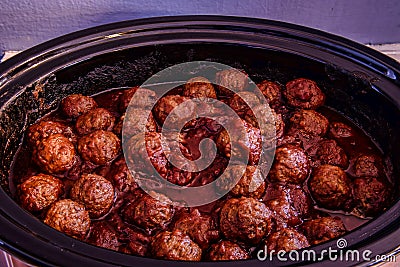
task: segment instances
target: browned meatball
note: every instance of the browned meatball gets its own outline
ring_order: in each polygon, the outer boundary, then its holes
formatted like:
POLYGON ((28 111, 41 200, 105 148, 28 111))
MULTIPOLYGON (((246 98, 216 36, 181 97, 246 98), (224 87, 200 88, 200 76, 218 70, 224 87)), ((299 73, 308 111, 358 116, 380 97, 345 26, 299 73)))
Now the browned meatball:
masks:
POLYGON ((76 118, 92 109, 97 107, 97 104, 93 98, 88 96, 84 96, 80 94, 73 94, 64 98, 61 102, 61 109, 65 116, 69 117, 70 118, 76 118))
POLYGON ((213 245, 211 245, 211 246, 207 256, 207 259, 213 261, 221 261, 236 260, 240 260, 249 259, 250 257, 247 251, 244 249, 238 244, 231 241, 223 240, 213 245))
POLYGON ((97 165, 102 165, 106 163, 111 161, 116 158, 120 151, 121 145, 120 139, 113 133, 108 131, 98 130, 91 133, 80 138, 78 142, 78 150, 81 156, 84 160, 89 161, 97 165))
POLYGON ((271 231, 272 225, 271 219, 272 215, 270 211, 265 204, 255 199, 242 197, 238 199, 234 198, 227 200, 220 211, 220 228, 225 237, 232 240, 236 240, 246 242, 250 244, 256 244, 260 242, 264 236, 265 236, 271 231))
POLYGON ((229 105, 235 112, 237 114, 242 117, 254 107, 260 104, 260 101, 257 95, 251 92, 245 91, 237 94, 235 94, 230 98, 229 99, 229 105))
POLYGON ((381 172, 382 166, 382 159, 375 155, 365 154, 360 154, 356 159, 353 166, 353 170, 354 176, 359 177, 366 176, 375 177, 379 177, 381 172))
POLYGON ((123 229, 123 233, 127 238, 129 251, 125 252, 132 254, 141 256, 145 256, 146 255, 148 250, 148 246, 150 242, 151 237, 138 228, 129 228, 127 227, 123 229))
POLYGON ((196 208, 190 212, 185 212, 179 215, 173 226, 173 229, 176 229, 187 235, 203 249, 207 249, 211 242, 216 241, 219 237, 219 231, 213 219, 208 215, 202 215, 196 208))
POLYGON ((175 108, 179 106, 179 109, 176 109, 169 119, 172 124, 167 127, 174 127, 179 124, 182 124, 187 122, 191 119, 195 117, 196 111, 196 106, 191 100, 183 104, 182 103, 190 99, 190 98, 184 96, 176 95, 168 95, 161 98, 156 104, 153 109, 153 113, 154 117, 159 124, 163 125, 166 119, 175 108))
POLYGON ((330 124, 329 131, 329 136, 336 139, 351 137, 354 135, 354 130, 349 126, 344 123, 340 122, 333 122, 330 124))
POLYGON ((265 201, 266 206, 271 210, 273 219, 274 219, 275 225, 276 230, 284 229, 290 226, 294 227, 302 223, 302 221, 299 215, 295 209, 291 205, 288 198, 282 197, 275 198, 265 201))
POLYGON ((90 235, 87 241, 92 244, 101 247, 117 251, 120 245, 117 235, 116 231, 105 221, 97 221, 93 223, 90 231, 90 235))
POLYGON ((27 136, 28 144, 32 146, 36 146, 44 139, 54 134, 62 134, 66 136, 71 142, 76 142, 76 137, 71 127, 68 126, 56 121, 41 121, 30 126, 27 130, 27 136))
POLYGON ((45 223, 55 229, 73 237, 80 239, 84 237, 90 228, 90 223, 91 223, 88 212, 85 210, 84 206, 76 202, 69 199, 64 199, 53 203, 48 211, 44 220, 45 223))
POLYGON ((44 171, 51 174, 57 174, 65 172, 69 170, 75 163, 77 159, 75 149, 73 144, 64 135, 60 134, 53 134, 48 137, 43 139, 38 145, 34 147, 33 154, 32 156, 35 163, 44 171))
POLYGON ((229 90, 231 89, 236 91, 243 91, 247 88, 248 84, 248 75, 243 72, 233 68, 229 69, 228 69, 220 71, 216 73, 216 83, 218 86, 218 91, 220 95, 229 95, 233 93, 229 90))
POLYGON ((123 215, 126 221, 133 223, 140 227, 144 228, 145 230, 150 231, 160 228, 163 229, 169 224, 174 214, 174 209, 171 203, 170 199, 163 195, 152 192, 153 196, 147 195, 149 194, 144 194, 133 202, 128 204, 123 211, 123 215), (157 195, 162 201, 155 199, 157 195))
POLYGON ((140 91, 138 86, 130 89, 124 90, 121 96, 120 97, 120 111, 124 114, 128 106, 138 108, 152 107, 156 100, 156 94, 154 91, 144 88, 140 88, 140 91), (134 102, 136 103, 130 103, 130 102, 132 98, 136 93, 141 94, 136 97, 135 95, 135 99, 139 100, 134 102))
POLYGON ((321 114, 313 110, 301 110, 294 113, 292 117, 290 118, 291 126, 289 133, 292 132, 297 132, 301 135, 307 138, 311 137, 320 136, 324 136, 328 129, 329 123, 328 119, 321 114))
POLYGON ((207 78, 198 76, 200 77, 195 77, 188 80, 186 84, 184 86, 183 92, 183 96, 190 97, 195 97, 197 98, 202 97, 213 98, 217 98, 216 92, 213 85, 210 82, 207 78))
POLYGON ((152 114, 153 113, 146 113, 145 110, 138 108, 131 108, 127 113, 121 116, 118 122, 115 126, 113 131, 120 136, 124 133, 124 138, 128 139, 129 138, 135 135, 146 131, 150 132, 154 132, 157 130, 157 126, 152 114))
POLYGON ((303 149, 299 147, 294 145, 289 144, 280 147, 276 149, 274 162, 269 173, 270 181, 278 181, 288 183, 299 184, 303 183, 308 176, 310 170, 310 166, 308 158, 303 149))
POLYGON ((39 211, 45 209, 58 199, 63 192, 63 183, 57 178, 50 175, 43 174, 39 174, 30 177, 18 186, 19 196, 20 201, 22 206, 26 209, 30 211, 39 211))
POLYGON ((264 178, 262 174, 256 166, 250 166, 236 165, 226 169, 221 177, 219 177, 216 183, 217 190, 221 190, 226 191, 230 187, 234 187, 229 191, 232 195, 237 197, 241 196, 252 197, 257 199, 261 197, 264 193, 265 189, 265 183, 264 178), (233 186, 235 179, 238 179, 237 183, 233 186), (240 171, 244 169, 244 173, 240 171))
POLYGON ((294 80, 290 81, 286 84, 286 88, 284 94, 287 100, 288 104, 294 107, 302 108, 307 109, 315 109, 323 105, 325 100, 325 95, 314 81, 307 79, 303 78, 299 78, 294 80))
POLYGON ((269 252, 273 252, 275 254, 282 250, 288 252, 292 250, 298 250, 310 246, 306 237, 294 229, 286 228, 273 233, 269 235, 265 242, 265 244, 269 252))
POLYGON ((150 251, 151 255, 157 258, 172 260, 191 261, 201 261, 202 250, 196 243, 191 240, 189 236, 179 231, 176 230, 172 232, 168 231, 164 231, 157 234, 153 237, 150 246, 150 251))
POLYGON ((111 131, 114 126, 115 118, 107 109, 101 108, 95 108, 82 115, 77 118, 75 126, 76 131, 81 135, 85 135, 93 132, 97 130, 102 130, 111 131))
POLYGON ((311 178, 309 182, 309 189, 312 195, 318 204, 323 207, 336 210, 339 209, 348 209, 349 201, 352 195, 351 188, 351 182, 344 171, 340 168, 336 166, 326 164, 319 167, 314 170, 312 174, 311 178))
POLYGON ((72 188, 70 193, 71 199, 75 201, 84 205, 89 214, 91 218, 97 218, 102 216, 106 214, 112 205, 114 198, 114 189, 112 183, 103 177, 95 174, 84 174, 75 183, 72 188))
POLYGON ((344 225, 342 221, 339 217, 324 217, 315 219, 304 222, 301 227, 310 244, 314 245, 333 239, 345 234, 346 230, 344 225))
POLYGON ((238 131, 231 133, 231 137, 225 129, 218 134, 216 142, 217 147, 222 154, 229 158, 232 155, 244 160, 248 156, 248 162, 242 162, 251 165, 255 165, 259 162, 261 155, 262 148, 261 147, 261 132, 259 129, 252 126, 245 121, 241 120, 235 120, 231 122, 235 125, 237 130, 238 131), (244 132, 239 129, 244 126, 244 132))
POLYGON ((273 107, 280 104, 282 96, 281 91, 282 91, 280 85, 274 82, 266 80, 265 80, 258 84, 257 85, 258 87, 266 99, 269 104, 273 107))
POLYGON ((122 156, 114 161, 111 166, 111 169, 107 176, 113 183, 116 189, 117 189, 122 192, 132 191, 138 187, 134 177, 126 164, 125 158, 122 156))
POLYGON ((339 146, 335 140, 331 140, 323 140, 319 142, 313 146, 307 151, 311 158, 311 166, 316 167, 325 164, 335 165, 345 169, 348 167, 349 163, 348 158, 344 150, 339 146))
POLYGON ((380 180, 374 177, 362 177, 354 180, 354 191, 355 211, 362 216, 375 216, 384 211, 388 206, 391 201, 391 188, 387 183, 380 180))

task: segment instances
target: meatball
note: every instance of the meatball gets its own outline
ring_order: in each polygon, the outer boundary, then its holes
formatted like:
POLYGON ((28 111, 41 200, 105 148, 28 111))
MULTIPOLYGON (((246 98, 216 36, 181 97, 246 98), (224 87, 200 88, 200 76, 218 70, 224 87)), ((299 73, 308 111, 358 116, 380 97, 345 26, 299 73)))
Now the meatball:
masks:
POLYGON ((91 218, 97 218, 102 216, 106 214, 112 206, 114 198, 114 189, 112 183, 103 177, 95 174, 83 174, 80 179, 75 182, 71 190, 70 195, 71 199, 75 201, 84 205, 86 210, 88 211, 91 218))
POLYGON ((152 195, 144 194, 133 202, 128 204, 123 211, 123 215, 126 221, 136 224, 138 226, 143 228, 148 231, 151 231, 159 228, 164 229, 170 222, 174 214, 174 210, 170 199, 163 195, 152 192, 153 197, 152 195), (153 198, 157 196, 161 201, 153 198))
POLYGON ((280 197, 272 199, 265 201, 266 206, 272 211, 272 216, 274 220, 275 224, 275 228, 278 230, 287 228, 289 226, 293 227, 298 225, 302 223, 302 221, 299 215, 289 201, 289 199, 284 197, 280 197))
POLYGON ((190 238, 189 236, 179 231, 176 230, 172 232, 168 231, 164 231, 157 234, 153 237, 150 246, 150 251, 151 255, 157 258, 172 260, 191 261, 201 261, 202 252, 201 248, 194 242, 190 238))
POLYGON ((128 244, 129 251, 127 253, 133 254, 135 255, 144 256, 146 255, 148 250, 148 246, 150 242, 151 237, 143 232, 143 231, 136 228, 125 227, 122 231, 127 240, 128 244))
POLYGON ((224 204, 220 212, 220 228, 225 237, 232 240, 242 241, 251 244, 257 244, 271 231, 272 225, 271 219, 272 215, 270 211, 265 204, 255 199, 242 197, 238 199, 234 198, 227 200, 224 204))
POLYGON ((241 247, 241 246, 236 243, 235 243, 231 241, 224 240, 212 245, 211 246, 207 256, 207 259, 213 261, 219 261, 238 260, 249 259, 250 257, 247 251, 241 247))
POLYGON ((159 124, 163 125, 166 118, 170 115, 170 123, 166 127, 172 128, 179 124, 183 124, 189 121, 193 118, 195 118, 196 110, 196 106, 194 102, 188 101, 190 98, 184 96, 176 95, 168 95, 161 98, 156 104, 153 109, 153 113, 154 117, 159 124), (174 110, 174 111, 171 115, 169 114, 174 110), (177 108, 179 105, 179 109, 177 108), (181 103, 186 102, 183 104, 181 103))
POLYGON ((47 212, 44 221, 45 223, 55 229, 73 237, 80 239, 84 237, 90 228, 90 223, 91 223, 88 212, 85 210, 84 206, 76 202, 69 199, 64 199, 56 202, 52 204, 50 208, 47 212))
POLYGON ((157 130, 157 126, 152 114, 152 113, 147 114, 145 110, 138 108, 131 108, 127 113, 120 117, 119 121, 115 126, 113 132, 114 132, 121 137, 123 133, 125 139, 129 139, 131 137, 135 135, 146 131, 150 132, 154 132, 157 130))
POLYGON ((271 252, 274 251, 275 254, 282 250, 288 252, 292 250, 298 250, 310 246, 306 237, 302 234, 295 230, 290 228, 287 228, 273 233, 269 235, 265 242, 266 247, 270 253, 271 252))
POLYGON ((336 139, 351 137, 354 135, 354 130, 349 126, 344 123, 340 122, 333 122, 330 124, 329 131, 329 136, 336 139))
POLYGON ((89 237, 87 241, 92 244, 101 247, 117 251, 120 245, 116 232, 106 221, 97 221, 93 223, 91 228, 89 237))
POLYGON ((245 121, 241 120, 233 120, 232 122, 235 127, 234 127, 237 131, 233 132, 231 137, 225 129, 220 132, 217 137, 216 143, 219 150, 222 154, 229 158, 233 155, 243 160, 248 156, 248 162, 242 162, 251 165, 255 165, 259 162, 261 155, 262 150, 261 145, 261 132, 259 129, 252 126, 245 121), (244 126, 244 132, 240 130, 244 126))
POLYGON ((175 222, 172 229, 176 229, 187 235, 203 249, 208 248, 209 244, 219 239, 219 231, 213 219, 208 215, 201 215, 197 209, 193 209, 190 213, 186 212, 182 213, 175 222))
POLYGON ((54 134, 62 134, 66 136, 72 143, 76 141, 75 133, 74 135, 72 128, 59 122, 55 121, 41 121, 30 126, 27 130, 27 136, 28 144, 33 147, 38 145, 42 140, 54 134))
POLYGON ((228 95, 232 94, 232 93, 231 89, 236 91, 236 92, 240 91, 244 91, 247 88, 248 84, 248 75, 243 72, 233 68, 223 70, 216 73, 216 83, 218 86, 218 90, 220 95, 228 95))
POLYGON ((114 126, 115 118, 107 109, 101 108, 95 108, 82 115, 77 118, 75 126, 76 131, 81 135, 85 135, 93 132, 97 130, 102 130, 111 131, 114 126))
POLYGON ((355 211, 362 216, 375 216, 384 211, 388 206, 391 201, 391 188, 387 183, 380 180, 374 177, 363 177, 354 179, 354 191, 355 211))
POLYGON ((298 133, 304 137, 309 138, 319 136, 324 136, 328 129, 329 123, 328 119, 321 114, 313 110, 301 110, 294 113, 292 117, 290 118, 291 126, 289 133, 293 132, 298 133))
POLYGON ((248 112, 250 111, 251 113, 251 109, 260 103, 260 100, 257 95, 251 92, 245 91, 233 95, 229 100, 229 105, 235 112, 237 114, 242 117, 248 112))
POLYGON ((88 96, 84 96, 80 94, 73 94, 64 98, 61 102, 61 109, 65 116, 69 117, 70 118, 76 118, 92 109, 97 107, 97 104, 93 98, 88 96))
POLYGON ((310 170, 310 166, 308 158, 303 149, 299 147, 294 145, 288 144, 289 145, 284 145, 276 149, 275 154, 275 159, 270 170, 269 175, 271 181, 277 181, 287 183, 299 184, 303 183, 308 176, 310 170))
POLYGON ((148 89, 137 87, 133 87, 133 88, 125 90, 123 92, 120 97, 119 102, 120 100, 120 106, 119 106, 121 113, 125 113, 128 106, 138 108, 152 107, 156 100, 156 93, 153 91, 148 89), (136 93, 141 95, 135 96, 135 100, 139 100, 131 103, 132 98, 136 93))
POLYGON ((339 217, 324 217, 315 219, 304 222, 301 227, 310 244, 314 245, 333 239, 345 234, 346 230, 344 225, 342 221, 339 217))
POLYGON ((219 177, 216 183, 217 190, 221 190, 226 191, 229 187, 234 187, 229 191, 232 195, 237 197, 241 196, 252 197, 257 199, 261 197, 264 193, 265 189, 265 183, 264 178, 262 174, 256 166, 249 166, 237 165, 226 169, 221 177, 219 177), (233 186, 233 184, 238 177, 239 179, 236 184, 233 186), (244 169, 244 174, 240 171, 244 169))
POLYGON ((312 174, 311 178, 309 182, 309 189, 313 197, 320 206, 327 208, 336 210, 339 209, 348 209, 349 201, 352 195, 351 188, 351 182, 344 171, 340 168, 336 166, 326 164, 319 167, 314 170, 312 174))
POLYGON ((187 82, 184 86, 183 92, 183 96, 190 97, 198 98, 200 97, 213 98, 217 98, 216 92, 213 85, 210 82, 207 78, 198 76, 200 77, 195 77, 188 80, 187 82))
POLYGON ((353 166, 353 170, 354 176, 359 177, 366 176, 375 177, 379 177, 381 172, 380 169, 382 169, 382 159, 375 155, 361 154, 356 159, 353 166))
POLYGON ((307 109, 315 109, 323 105, 325 100, 325 95, 314 81, 308 79, 302 78, 298 78, 287 83, 284 92, 288 104, 294 107, 302 108, 307 109))
POLYGON ((68 138, 61 134, 53 134, 46 138, 45 138, 36 146, 34 148, 32 156, 35 163, 44 171, 51 174, 59 174, 67 171, 72 168, 76 161, 77 160, 74 146, 71 141, 68 140, 68 138))
POLYGON ((63 192, 63 183, 57 178, 50 175, 43 174, 39 174, 30 177, 18 186, 19 197, 22 206, 26 209, 30 211, 40 211, 47 208, 61 196, 63 192))
POLYGON ((112 163, 110 172, 109 172, 107 177, 112 181, 116 189, 117 189, 121 192, 125 192, 132 191, 138 187, 134 177, 126 164, 126 162, 123 156, 116 160, 112 163))
POLYGON ((274 82, 266 80, 265 80, 258 84, 257 85, 257 86, 264 96, 269 104, 273 107, 280 104, 282 96, 281 91, 282 91, 280 85, 274 82))
POLYGON ((78 142, 78 150, 80 154, 83 159, 97 165, 102 165, 106 163, 111 161, 116 158, 120 151, 121 145, 120 139, 113 133, 108 131, 98 130, 91 133, 80 138, 78 142))
POLYGON ((311 158, 311 163, 313 167, 317 167, 324 164, 336 165, 344 169, 348 167, 349 163, 348 158, 346 154, 343 149, 339 146, 335 140, 331 140, 323 140, 319 142, 313 146, 307 151, 311 158))

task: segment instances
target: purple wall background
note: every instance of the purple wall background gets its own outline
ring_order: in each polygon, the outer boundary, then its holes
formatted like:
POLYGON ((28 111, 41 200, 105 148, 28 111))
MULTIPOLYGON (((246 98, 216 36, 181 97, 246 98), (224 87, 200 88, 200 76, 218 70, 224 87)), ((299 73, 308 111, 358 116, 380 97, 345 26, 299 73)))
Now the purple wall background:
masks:
POLYGON ((26 49, 42 42, 70 32, 102 24, 124 20, 147 17, 171 15, 206 14, 232 15, 265 18, 290 22, 316 28, 347 37, 362 43, 387 43, 400 42, 400 0, 377 1, 371 0, 334 0, 330 1, 312 0, 307 1, 297 0, 253 0, 222 0, 218 1, 196 0, 191 1, 177 0, 116 0, 112 1, 102 0, 90 0, 86 1, 70 0, 2 0, 0 11, 0 48, 7 50, 19 50, 26 49))

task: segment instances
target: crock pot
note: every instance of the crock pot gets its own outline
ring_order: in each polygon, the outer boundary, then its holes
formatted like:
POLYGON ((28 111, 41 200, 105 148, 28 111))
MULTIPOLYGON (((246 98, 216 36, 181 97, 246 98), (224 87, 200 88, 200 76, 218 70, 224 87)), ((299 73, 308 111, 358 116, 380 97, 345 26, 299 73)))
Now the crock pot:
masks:
MULTIPOLYGON (((365 46, 331 34, 308 28, 281 22, 248 18, 213 16, 179 16, 135 20, 109 24, 72 33, 52 40, 27 50, 0 64, 0 173, 0 247, 29 263, 52 266, 111 266, 241 266, 288 265, 299 264, 288 261, 282 262, 275 258, 272 262, 263 262, 256 259, 246 261, 220 262, 188 262, 166 261, 134 256, 99 248, 69 237, 47 226, 18 206, 11 196, 8 180, 12 160, 21 142, 26 127, 45 114, 56 108, 61 98, 72 93, 95 94, 111 88, 139 85, 154 73, 174 64, 196 60, 205 60, 218 62, 244 69, 256 79, 267 78, 284 82, 298 76, 314 79, 324 87, 327 98, 326 105, 340 112, 366 131, 384 152, 386 163, 392 170, 394 191, 399 192, 400 155, 400 65, 396 61, 365 46)), ((396 253, 400 244, 400 204, 397 197, 395 203, 378 217, 346 234, 347 249, 372 250, 373 255, 386 255, 396 253)), ((312 248, 318 253, 327 248, 336 246, 336 239, 312 248)), ((322 262, 301 262, 301 264, 333 266, 338 264, 325 258, 322 262)), ((355 262, 341 262, 340 265, 351 265, 355 262)), ((360 265, 371 265, 370 261, 360 265)))

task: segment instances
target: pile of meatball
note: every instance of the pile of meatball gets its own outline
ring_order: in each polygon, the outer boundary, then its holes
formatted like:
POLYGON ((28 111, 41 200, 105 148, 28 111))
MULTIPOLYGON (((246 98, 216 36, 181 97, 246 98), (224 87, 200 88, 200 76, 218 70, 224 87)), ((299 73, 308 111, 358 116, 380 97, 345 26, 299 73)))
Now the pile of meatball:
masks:
POLYGON ((43 118, 26 130, 25 144, 31 154, 33 173, 18 180, 18 202, 27 210, 55 229, 73 237, 101 247, 130 254, 170 260, 205 261, 235 260, 252 258, 258 249, 290 251, 300 249, 336 238, 346 233, 345 225, 339 217, 332 216, 325 210, 355 214, 362 217, 374 217, 386 209, 391 201, 390 185, 383 171, 383 159, 374 154, 357 153, 353 151, 351 155, 340 146, 341 142, 353 136, 355 129, 342 122, 330 121, 318 111, 326 97, 316 82, 303 78, 294 79, 283 85, 277 82, 264 80, 257 85, 273 111, 276 132, 273 138, 277 145, 274 161, 266 178, 257 163, 266 155, 262 150, 262 135, 253 111, 263 107, 250 108, 239 95, 226 88, 232 88, 254 99, 259 96, 247 90, 249 85, 246 77, 235 70, 223 70, 216 74, 217 87, 204 77, 196 77, 159 99, 149 115, 144 111, 157 99, 156 91, 140 88, 140 101, 129 104, 138 87, 113 92, 114 105, 102 106, 92 97, 76 94, 65 97, 54 114, 43 118), (193 161, 199 157, 199 142, 206 137, 214 140, 218 149, 217 155, 210 167, 197 173, 181 170, 169 162, 168 157, 175 154, 162 148, 161 128, 169 113, 180 104, 193 97, 204 97, 217 99, 229 105, 239 116, 241 125, 245 130, 244 136, 230 136, 224 128, 195 107, 190 105, 172 118, 176 122, 187 119, 195 113, 199 119, 189 121, 176 140, 166 142, 176 142, 184 157, 193 161), (223 190, 237 177, 238 183, 219 200, 202 207, 187 208, 174 205, 174 201, 156 190, 149 194, 140 189, 135 179, 145 179, 155 171, 171 183, 190 186, 207 184, 217 179, 215 190, 223 190), (247 160, 225 169, 230 157, 234 154, 247 160), (126 159, 122 153, 122 128, 128 152, 126 159), (135 162, 134 170, 128 171, 127 162, 135 162), (145 142, 145 149, 139 147, 140 142, 145 142), (244 165, 246 172, 239 172, 244 165))

